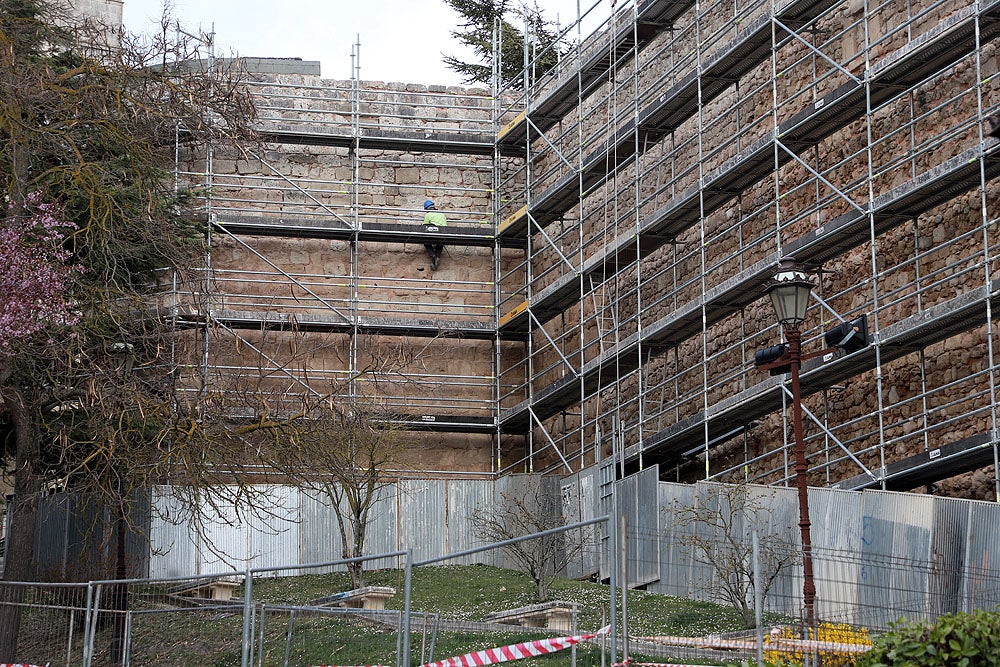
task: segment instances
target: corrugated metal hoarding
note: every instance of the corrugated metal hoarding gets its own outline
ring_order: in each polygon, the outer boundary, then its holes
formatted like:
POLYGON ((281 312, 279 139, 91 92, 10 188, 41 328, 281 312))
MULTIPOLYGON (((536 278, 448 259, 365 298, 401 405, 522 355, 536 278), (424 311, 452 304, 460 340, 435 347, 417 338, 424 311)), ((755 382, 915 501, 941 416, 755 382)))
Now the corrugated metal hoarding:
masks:
POLYGON ((969 501, 969 515, 962 601, 962 610, 966 611, 1000 604, 1000 593, 993 584, 1000 568, 1000 531, 997 527, 1000 523, 997 510, 998 504, 992 503, 969 501))
MULTIPOLYGON (((478 509, 493 507, 496 501, 494 483, 489 480, 450 480, 447 485, 447 541, 445 553, 456 553, 482 545, 482 540, 478 537, 471 515, 478 509)), ((454 564, 493 564, 496 560, 495 555, 484 552, 450 561, 454 564)))
POLYGON ((649 584, 660 579, 659 545, 660 539, 658 501, 657 497, 658 469, 654 466, 620 481, 618 486, 619 510, 616 520, 620 530, 623 516, 625 520, 625 530, 628 586, 633 587, 649 584))
POLYGON ((867 615, 863 622, 873 627, 882 627, 897 619, 902 611, 914 610, 928 599, 929 582, 926 567, 899 567, 899 564, 924 564, 929 559, 933 518, 933 497, 877 491, 868 491, 862 494, 863 506, 861 543, 862 565, 859 575, 859 602, 867 615))
MULTIPOLYGON (((597 494, 598 467, 594 466, 560 480, 560 496, 565 520, 567 524, 577 523, 599 517, 597 494)), ((571 560, 567 568, 567 577, 581 579, 599 575, 601 564, 601 547, 606 527, 602 525, 595 525, 574 533, 571 539, 578 541, 581 547, 579 557, 571 560)))
MULTIPOLYGON (((710 581, 718 575, 692 547, 694 537, 711 543, 727 530, 736 538, 747 539, 755 526, 766 547, 799 542, 797 497, 794 488, 742 487, 751 510, 736 505, 728 488, 711 482, 689 485, 658 482, 654 468, 606 485, 597 466, 565 478, 514 475, 497 480, 408 480, 386 487, 368 519, 366 553, 383 553, 413 547, 415 559, 438 557, 482 544, 470 518, 476 507, 497 507, 502 497, 532 498, 544 493, 563 503, 557 510, 569 522, 592 518, 617 495, 620 516, 627 516, 629 582, 660 593, 722 601, 710 581), (728 521, 727 529, 690 520, 697 512, 709 512, 728 521)), ((901 613, 926 617, 1000 603, 995 564, 1000 562, 1000 505, 912 494, 809 489, 819 617, 882 627, 901 613)), ((248 513, 222 503, 201 503, 205 515, 196 527, 183 512, 193 499, 179 500, 170 488, 151 489, 148 520, 148 574, 155 577, 206 574, 251 567, 288 566, 283 575, 303 570, 299 565, 340 559, 340 540, 329 498, 323 493, 269 485, 252 489, 269 506, 266 512, 248 513)), ((36 539, 42 573, 83 558, 99 558, 104 551, 82 546, 84 533, 97 517, 69 494, 44 499, 36 539)), ((801 608, 801 564, 796 563, 778 577, 765 603, 769 610, 795 616, 801 608)), ((590 576, 608 564, 608 541, 594 537, 599 547, 574 561, 569 572, 576 577, 590 576)), ((496 550, 455 561, 515 565, 496 550)), ((132 561, 144 569, 143 546, 131 539, 128 550, 139 554, 132 561)), ((368 567, 397 567, 401 562, 394 558, 368 567)))
POLYGON ((690 547, 685 542, 685 537, 690 534, 691 529, 688 522, 683 521, 678 515, 678 509, 693 506, 696 496, 696 487, 686 484, 660 482, 657 487, 657 498, 658 510, 661 516, 661 532, 659 557, 660 579, 650 584, 648 590, 663 594, 685 597, 693 594, 692 556, 690 547))
MULTIPOLYGON (((862 492, 825 489, 810 489, 809 494, 811 522, 813 527, 811 538, 817 557, 814 561, 814 571, 817 590, 817 615, 821 618, 846 618, 857 609, 859 601, 859 588, 855 586, 844 586, 839 582, 860 580, 861 562, 857 557, 861 552, 862 516, 862 492), (823 558, 820 554, 852 556, 847 558, 823 558)), ((797 576, 794 583, 797 599, 801 604, 801 577, 797 576)), ((794 510, 797 523, 797 497, 794 510)), ((796 536, 796 543, 800 545, 801 539, 796 536)))
POLYGON ((932 578, 930 585, 931 605, 928 611, 931 617, 958 612, 961 608, 962 569, 966 560, 967 539, 971 504, 965 501, 947 498, 934 498, 934 506, 931 548, 932 578))

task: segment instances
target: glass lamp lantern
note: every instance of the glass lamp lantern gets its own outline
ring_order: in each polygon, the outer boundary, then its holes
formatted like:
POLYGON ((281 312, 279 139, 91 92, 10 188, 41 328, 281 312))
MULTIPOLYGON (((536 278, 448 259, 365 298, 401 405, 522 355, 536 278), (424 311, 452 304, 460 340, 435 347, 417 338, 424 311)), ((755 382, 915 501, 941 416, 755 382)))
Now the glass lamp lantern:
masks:
POLYGON ((777 270, 766 288, 771 300, 778 321, 784 329, 798 329, 804 320, 811 292, 814 285, 802 267, 791 256, 781 260, 777 270))

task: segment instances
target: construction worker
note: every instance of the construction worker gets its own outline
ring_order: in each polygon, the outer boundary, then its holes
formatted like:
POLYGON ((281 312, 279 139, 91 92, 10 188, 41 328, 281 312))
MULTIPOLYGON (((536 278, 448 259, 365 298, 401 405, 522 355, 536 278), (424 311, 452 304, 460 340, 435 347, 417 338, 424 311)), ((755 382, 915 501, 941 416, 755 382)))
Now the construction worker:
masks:
MULTIPOLYGON (((425 211, 424 224, 426 227, 427 231, 437 231, 438 228, 447 226, 447 221, 444 214, 436 210, 435 203, 431 200, 426 200, 423 205, 425 211)), ((443 249, 444 245, 440 243, 425 243, 424 246, 431 260, 431 266, 432 270, 436 270, 439 266, 441 253, 443 249)))

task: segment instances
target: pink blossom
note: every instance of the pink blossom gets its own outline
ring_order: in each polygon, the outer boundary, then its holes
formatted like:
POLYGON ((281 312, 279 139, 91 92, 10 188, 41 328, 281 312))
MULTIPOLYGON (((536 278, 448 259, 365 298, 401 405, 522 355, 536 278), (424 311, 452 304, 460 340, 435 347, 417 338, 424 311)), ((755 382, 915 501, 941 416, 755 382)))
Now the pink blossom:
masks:
POLYGON ((71 275, 79 269, 70 263, 71 253, 64 245, 65 238, 77 227, 64 219, 63 211, 58 205, 41 201, 39 193, 33 193, 26 201, 24 215, 14 215, 11 207, 7 216, 0 220, 0 359, 16 355, 18 343, 24 342, 43 331, 73 325, 79 321, 79 314, 71 309, 68 297, 71 275))

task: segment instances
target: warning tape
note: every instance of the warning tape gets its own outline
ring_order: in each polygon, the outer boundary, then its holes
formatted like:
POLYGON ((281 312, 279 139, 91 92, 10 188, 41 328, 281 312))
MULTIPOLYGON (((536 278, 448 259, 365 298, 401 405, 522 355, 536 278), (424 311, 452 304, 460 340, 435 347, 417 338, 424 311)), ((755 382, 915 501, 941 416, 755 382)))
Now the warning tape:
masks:
POLYGON ((474 652, 440 661, 425 664, 420 667, 478 667, 547 654, 566 649, 583 641, 587 641, 610 631, 610 626, 606 626, 596 632, 580 635, 543 639, 515 644, 474 652))
MULTIPOLYGON (((566 649, 583 641, 587 641, 610 631, 610 626, 606 626, 596 632, 587 634, 537 640, 478 651, 440 661, 425 664, 420 667, 476 667, 543 655, 566 649)), ((380 665, 329 665, 317 667, 385 667, 380 665)))
MULTIPOLYGON (((864 653, 870 650, 871 645, 838 642, 769 637, 765 644, 766 650, 785 651, 811 651, 815 650, 827 652, 852 654, 857 653, 864 653)), ((646 641, 670 645, 703 648, 736 649, 756 649, 757 645, 755 640, 740 639, 730 640, 714 638, 697 638, 677 636, 651 636, 635 638, 641 641, 646 641)))

